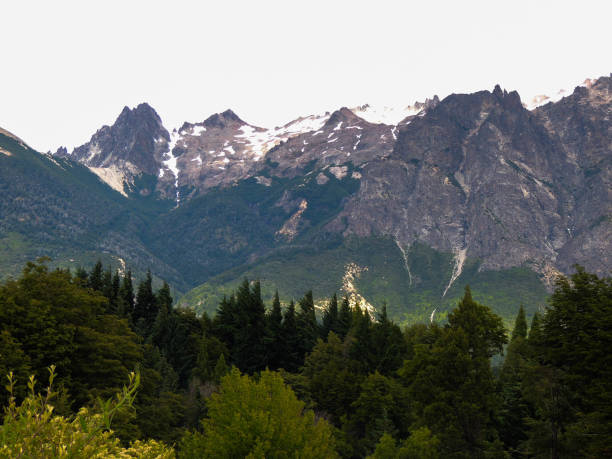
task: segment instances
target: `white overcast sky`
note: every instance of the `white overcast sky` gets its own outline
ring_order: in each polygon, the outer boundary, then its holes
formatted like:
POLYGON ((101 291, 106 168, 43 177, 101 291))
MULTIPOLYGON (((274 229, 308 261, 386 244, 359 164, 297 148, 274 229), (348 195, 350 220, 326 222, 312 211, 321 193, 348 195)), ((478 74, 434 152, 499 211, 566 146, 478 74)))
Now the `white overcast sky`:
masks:
POLYGON ((167 128, 175 128, 185 121, 200 122, 211 114, 230 108, 249 123, 266 127, 278 126, 296 117, 365 103, 400 106, 431 96, 493 88, 496 83, 527 96, 571 88, 588 78, 612 73, 612 1, 549 1, 545 0, 481 1, 385 1, 381 0, 273 1, 155 1, 149 0, 55 1, 1 0, 0 126, 8 129, 41 151, 82 144, 103 124, 111 124, 125 105, 132 107, 145 100, 157 110, 167 128))

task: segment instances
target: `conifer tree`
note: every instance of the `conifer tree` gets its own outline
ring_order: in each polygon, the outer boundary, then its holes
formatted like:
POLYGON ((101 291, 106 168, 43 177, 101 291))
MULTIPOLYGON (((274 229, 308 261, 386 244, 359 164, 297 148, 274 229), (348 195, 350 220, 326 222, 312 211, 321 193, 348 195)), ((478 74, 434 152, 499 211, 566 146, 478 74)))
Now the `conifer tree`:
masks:
POLYGON ((334 293, 328 304, 326 309, 323 315, 322 324, 322 338, 327 338, 328 334, 332 331, 337 334, 339 330, 339 316, 337 296, 336 293, 334 293))
POLYGON ((300 337, 298 331, 298 326, 294 301, 292 299, 284 315, 282 327, 283 347, 283 353, 282 368, 290 372, 295 372, 302 365, 303 359, 300 359, 300 348, 299 343, 300 337))
POLYGON ((133 321, 139 333, 143 336, 148 336, 158 311, 157 300, 153 292, 152 285, 152 278, 150 270, 148 270, 145 280, 140 282, 137 293, 133 316, 133 321))
POLYGON ((352 314, 348 297, 346 295, 343 299, 340 310, 338 320, 338 335, 342 340, 347 335, 352 325, 352 314))
POLYGON ((156 295, 156 299, 158 311, 155 321, 152 327, 151 336, 152 341, 162 350, 167 350, 170 344, 172 330, 171 325, 172 305, 173 301, 168 284, 165 281, 163 285, 158 291, 156 295))
POLYGON ((119 297, 118 301, 120 305, 119 310, 122 315, 128 316, 131 320, 134 309, 134 294, 131 270, 128 269, 123 278, 121 284, 119 291, 119 297))
POLYGON ((89 282, 88 286, 96 291, 102 291, 103 283, 102 277, 103 275, 103 267, 100 259, 94 266, 89 276, 89 282))
POLYGON ((237 304, 238 320, 232 357, 237 366, 244 372, 251 373, 264 369, 267 363, 265 357, 265 347, 266 327, 265 308, 261 296, 261 290, 259 281, 255 282, 252 289, 247 279, 245 279, 238 289, 236 298, 237 304))
POLYGON ((120 283, 120 277, 118 271, 115 271, 112 279, 111 288, 111 299, 110 297, 111 312, 118 315, 122 316, 123 315, 120 309, 119 303, 120 303, 119 297, 120 283))
POLYGON ((437 339, 431 346, 416 346, 414 358, 406 361, 400 373, 408 387, 420 425, 428 427, 440 440, 443 457, 483 457, 500 446, 495 440, 494 422, 498 400, 495 382, 490 364, 490 357, 501 351, 506 340, 505 332, 501 318, 494 314, 488 307, 479 304, 472 299, 470 289, 466 287, 464 298, 448 316, 448 325, 442 330, 437 339), (456 452, 462 452, 463 456, 457 456, 456 452))
POLYGON ((226 345, 232 357, 235 346, 235 337, 239 324, 238 310, 235 296, 232 294, 229 299, 225 295, 220 303, 213 321, 213 333, 226 345))
POLYGON ((319 334, 318 325, 316 318, 312 291, 308 291, 305 295, 299 302, 300 310, 297 316, 297 320, 299 339, 299 358, 302 362, 305 356, 305 355, 311 351, 315 345, 319 334))
POLYGON ((402 333, 401 329, 388 318, 386 303, 383 303, 377 322, 372 324, 371 351, 374 368, 382 374, 386 376, 393 374, 400 368, 404 360, 407 356, 407 343, 402 333))
POLYGON ((531 324, 528 335, 528 341, 530 348, 534 351, 539 348, 543 345, 542 340, 543 340, 541 318, 538 312, 536 311, 533 316, 531 324))
POLYGON ((513 330, 511 337, 511 342, 515 340, 516 338, 520 337, 526 340, 527 336, 527 323, 523 306, 521 303, 515 322, 513 330))
POLYGON ((76 270, 75 277, 75 281, 79 282, 80 284, 81 285, 86 286, 88 285, 89 275, 85 269, 81 266, 79 266, 76 270))
POLYGON ((276 291, 274 297, 271 311, 267 316, 266 352, 268 360, 268 365, 270 369, 277 369, 282 366, 283 352, 282 319, 283 319, 280 301, 278 291, 276 291))
POLYGON ((504 444, 507 451, 514 455, 520 452, 522 443, 527 439, 528 426, 526 420, 531 414, 531 406, 524 397, 522 392, 525 368, 528 366, 529 352, 527 341, 527 324, 522 304, 515 320, 515 324, 500 375, 502 402, 500 413, 500 437, 504 444))

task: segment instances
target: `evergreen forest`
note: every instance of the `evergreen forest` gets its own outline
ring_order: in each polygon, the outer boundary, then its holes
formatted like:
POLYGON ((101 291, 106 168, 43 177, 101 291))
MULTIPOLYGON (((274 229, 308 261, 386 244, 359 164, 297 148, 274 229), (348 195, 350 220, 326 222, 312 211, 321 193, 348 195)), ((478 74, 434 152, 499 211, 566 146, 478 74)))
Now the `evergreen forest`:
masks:
POLYGON ((519 303, 511 331, 491 308, 473 300, 469 287, 443 324, 422 323, 401 327, 387 316, 387 304, 381 304, 376 318, 350 305, 349 299, 333 295, 322 310, 315 307, 312 292, 282 304, 277 292, 270 305, 263 302, 260 282, 245 279, 233 293, 222 299, 215 314, 198 316, 190 309, 176 308, 168 284, 154 289, 151 273, 137 281, 129 271, 113 271, 99 262, 89 270, 50 269, 45 259, 27 263, 20 277, 0 283, 0 374, 4 380, 0 403, 4 408, 0 434, 0 458, 93 457, 196 458, 593 458, 612 457, 612 278, 595 276, 578 266, 571 278, 560 277, 545 309, 528 318, 519 303))

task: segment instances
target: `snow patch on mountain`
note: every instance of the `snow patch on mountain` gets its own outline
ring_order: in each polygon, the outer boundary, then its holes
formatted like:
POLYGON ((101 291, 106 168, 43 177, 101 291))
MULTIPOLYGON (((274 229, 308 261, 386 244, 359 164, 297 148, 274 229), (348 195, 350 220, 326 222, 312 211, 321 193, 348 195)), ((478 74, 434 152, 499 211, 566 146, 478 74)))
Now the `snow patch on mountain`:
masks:
POLYGON ((419 104, 397 107, 387 106, 377 107, 369 104, 360 106, 349 109, 356 115, 371 123, 380 124, 397 125, 404 119, 409 116, 413 116, 419 114, 424 108, 419 104))
MULTIPOLYGON (((175 129, 170 135, 169 151, 164 154, 164 159, 162 161, 163 166, 171 171, 174 175, 175 179, 176 201, 176 206, 178 207, 180 203, 180 193, 178 183, 179 174, 179 170, 177 164, 177 158, 172 153, 177 143, 180 138, 175 129)), ((160 172, 160 177, 163 177, 163 168, 160 172)))

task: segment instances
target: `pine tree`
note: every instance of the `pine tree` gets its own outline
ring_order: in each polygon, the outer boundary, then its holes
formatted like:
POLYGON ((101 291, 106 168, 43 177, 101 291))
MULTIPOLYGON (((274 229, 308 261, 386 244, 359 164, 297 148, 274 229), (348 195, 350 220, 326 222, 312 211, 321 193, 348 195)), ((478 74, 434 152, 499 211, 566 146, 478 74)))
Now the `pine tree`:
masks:
POLYGON ((265 344, 266 328, 265 308, 261 296, 261 290, 259 281, 255 282, 251 290, 249 282, 246 278, 238 289, 236 297, 238 314, 238 321, 235 333, 235 339, 232 357, 237 366, 243 371, 251 374, 265 368, 267 363, 265 358, 266 354, 265 344))
POLYGON ((134 311, 132 318, 136 328, 142 336, 148 336, 158 311, 157 301, 152 288, 152 278, 150 270, 147 271, 146 279, 139 284, 134 311))
POLYGON ((524 373, 529 363, 529 347, 527 343, 527 324, 522 304, 516 318, 511 340, 506 352, 506 356, 500 374, 500 381, 502 400, 500 412, 500 424, 499 433, 507 451, 516 454, 520 451, 521 445, 527 438, 528 427, 526 420, 531 414, 531 406, 524 397, 522 391, 523 387, 524 373))
POLYGON ((300 349, 299 342, 300 338, 298 330, 298 326, 294 301, 292 299, 284 315, 282 327, 283 347, 283 353, 282 368, 290 372, 295 372, 302 365, 303 359, 300 359, 300 349))
POLYGON ((151 330, 151 336, 152 342, 162 350, 167 350, 169 346, 171 338, 171 326, 170 324, 172 312, 173 314, 172 305, 173 301, 168 284, 165 281, 163 285, 158 291, 156 297, 158 312, 151 330))
POLYGON ((134 312, 134 292, 133 287, 131 270, 128 269, 126 273, 121 282, 121 285, 119 290, 118 305, 119 303, 118 309, 120 314, 128 317, 132 320, 132 315, 134 312))
POLYGON ((89 275, 85 269, 81 266, 79 266, 76 270, 75 277, 75 281, 79 282, 79 284, 83 286, 87 286, 88 285, 89 275))
POLYGON ((371 348, 371 353, 373 357, 373 364, 375 369, 385 376, 389 376, 398 370, 407 356, 407 343, 405 338, 402 333, 401 329, 388 318, 386 303, 383 303, 377 322, 372 324, 371 348))
POLYGON ((266 352, 268 359, 268 365, 270 369, 277 369, 282 366, 283 354, 282 318, 282 311, 278 291, 276 291, 274 297, 271 312, 267 315, 266 352))
MULTIPOLYGON (((239 324, 239 312, 237 307, 235 295, 232 294, 229 299, 225 295, 220 303, 213 321, 213 326, 212 326, 214 335, 220 339, 227 347, 231 358, 235 347, 235 337, 239 324)), ((231 363, 234 363, 232 359, 231 363)))
POLYGON ((406 361, 400 373, 409 390, 420 425, 426 426, 439 438, 443 457, 485 457, 488 451, 499 446, 491 441, 495 436, 494 423, 498 401, 497 389, 490 364, 490 357, 501 351, 506 341, 505 332, 501 318, 495 315, 488 307, 479 304, 472 299, 470 289, 466 287, 464 298, 448 316, 448 325, 440 331, 436 340, 432 345, 416 346, 414 358, 406 361), (455 455, 460 450, 464 456, 455 455))
POLYGON ((339 316, 337 296, 335 292, 328 304, 326 309, 323 315, 322 324, 322 337, 325 339, 328 335, 332 331, 337 334, 339 330, 339 316))
POLYGON ((299 302, 300 310, 297 315, 297 319, 299 338, 299 358, 302 362, 304 358, 313 348, 319 335, 318 324, 316 318, 312 291, 308 291, 305 295, 299 302))
POLYGON ((102 291, 103 284, 102 275, 103 267, 100 259, 94 266, 89 276, 89 282, 88 286, 96 291, 102 291))
POLYGON ((524 310, 523 305, 520 305, 519 311, 515 320, 515 324, 513 330, 511 338, 511 342, 515 340, 518 337, 525 339, 527 338, 527 323, 524 310))
POLYGON ((341 339, 345 338, 352 325, 352 319, 353 317, 348 297, 344 296, 339 313, 338 324, 338 335, 341 339))

